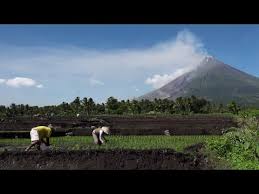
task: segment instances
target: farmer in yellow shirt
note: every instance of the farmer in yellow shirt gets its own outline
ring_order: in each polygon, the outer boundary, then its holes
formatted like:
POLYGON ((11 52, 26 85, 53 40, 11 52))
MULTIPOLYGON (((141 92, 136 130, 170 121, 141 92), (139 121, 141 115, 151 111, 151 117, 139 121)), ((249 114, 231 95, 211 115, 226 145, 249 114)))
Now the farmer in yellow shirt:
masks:
POLYGON ((51 124, 47 126, 40 126, 32 128, 30 132, 31 141, 31 145, 28 147, 27 147, 25 151, 26 151, 30 150, 33 146, 37 146, 37 149, 40 150, 40 146, 42 142, 43 143, 47 146, 49 146, 50 145, 49 140, 50 137, 54 128, 53 127, 51 124), (45 137, 46 141, 44 139, 45 137))

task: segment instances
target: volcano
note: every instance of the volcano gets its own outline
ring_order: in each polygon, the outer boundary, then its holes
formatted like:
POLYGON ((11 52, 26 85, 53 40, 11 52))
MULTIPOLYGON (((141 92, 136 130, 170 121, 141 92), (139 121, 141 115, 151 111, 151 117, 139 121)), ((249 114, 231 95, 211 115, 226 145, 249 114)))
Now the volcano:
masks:
POLYGON ((201 97, 213 102, 219 103, 226 104, 233 100, 242 105, 249 106, 259 106, 259 78, 248 74, 237 69, 220 61, 213 57, 207 55, 195 69, 182 75, 160 88, 146 94, 137 99, 143 99, 154 100, 155 98, 160 99, 165 99, 174 100, 178 97, 188 97, 193 95, 197 97, 201 97))

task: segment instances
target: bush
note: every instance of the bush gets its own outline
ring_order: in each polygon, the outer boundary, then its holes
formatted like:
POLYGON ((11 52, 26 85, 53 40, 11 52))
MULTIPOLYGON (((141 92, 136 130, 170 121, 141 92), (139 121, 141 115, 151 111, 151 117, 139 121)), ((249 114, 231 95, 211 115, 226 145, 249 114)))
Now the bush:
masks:
POLYGON ((227 105, 229 111, 234 114, 238 114, 241 109, 239 105, 235 104, 237 103, 233 101, 227 105))
POLYGON ((240 128, 233 128, 229 131, 224 134, 221 139, 217 140, 211 140, 206 143, 209 149, 214 151, 218 156, 225 159, 231 163, 234 168, 241 169, 259 169, 259 124, 255 117, 250 117, 246 118, 239 118, 239 122, 240 128))
POLYGON ((259 115, 259 109, 253 109, 249 108, 251 109, 246 109, 239 112, 239 115, 243 117, 249 117, 247 116, 252 117, 258 117, 259 115))

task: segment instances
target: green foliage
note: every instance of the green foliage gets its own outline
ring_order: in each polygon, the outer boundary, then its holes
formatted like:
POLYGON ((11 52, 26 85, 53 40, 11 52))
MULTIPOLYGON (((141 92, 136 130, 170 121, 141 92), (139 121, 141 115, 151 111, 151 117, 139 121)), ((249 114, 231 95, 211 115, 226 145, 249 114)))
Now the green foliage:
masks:
POLYGON ((247 109, 240 111, 239 115, 243 117, 259 117, 259 109, 254 109, 251 108, 247 109))
MULTIPOLYGON (((56 117, 76 117, 79 113, 80 117, 89 117, 93 115, 107 114, 118 115, 139 115, 143 114, 148 115, 182 115, 205 114, 210 114, 214 113, 225 114, 229 113, 230 114, 249 115, 252 111, 250 110, 245 112, 244 110, 240 111, 240 107, 234 102, 232 102, 226 107, 222 104, 214 104, 202 98, 198 98, 194 96, 189 97, 178 97, 175 101, 166 99, 155 99, 154 101, 146 100, 122 100, 120 101, 114 97, 109 97, 105 103, 95 103, 92 98, 86 98, 80 99, 80 97, 76 97, 71 103, 64 102, 58 105, 46 106, 42 107, 25 105, 21 104, 20 105, 12 104, 8 107, 0 106, 0 118, 10 118, 14 119, 18 117, 32 117, 30 118, 39 117, 51 118, 56 117)), ((257 110, 252 110, 254 114, 257 110)), ((259 114, 259 109, 256 113, 259 114)))
POLYGON ((227 105, 228 108, 230 112, 234 114, 238 114, 241 109, 236 103, 237 102, 232 101, 231 103, 227 105))
POLYGON ((258 152, 259 148, 259 123, 255 117, 246 117, 242 118, 239 118, 239 124, 240 128, 233 128, 224 134, 220 139, 207 141, 207 145, 209 149, 215 152, 218 156, 223 158, 230 162, 233 168, 240 169, 259 169, 259 156, 258 152))
POLYGON ((119 107, 119 103, 117 99, 113 97, 109 97, 106 104, 107 112, 110 114, 116 114, 119 112, 117 111, 119 107))

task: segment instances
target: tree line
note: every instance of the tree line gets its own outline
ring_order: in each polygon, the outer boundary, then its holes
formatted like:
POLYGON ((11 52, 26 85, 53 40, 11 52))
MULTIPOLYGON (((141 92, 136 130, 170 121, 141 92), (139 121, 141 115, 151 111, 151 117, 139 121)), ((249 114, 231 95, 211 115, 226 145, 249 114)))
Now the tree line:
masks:
POLYGON ((21 104, 18 105, 13 103, 9 106, 0 106, 0 118, 7 118, 19 116, 27 116, 34 117, 41 116, 45 117, 60 116, 88 116, 95 115, 112 114, 121 115, 154 114, 179 114, 183 115, 194 114, 201 113, 199 114, 218 113, 231 113, 238 114, 240 108, 234 101, 230 103, 226 106, 222 104, 216 104, 209 101, 203 98, 198 98, 194 96, 189 97, 180 97, 175 100, 161 99, 156 99, 152 101, 148 100, 119 100, 113 97, 109 97, 105 103, 97 103, 91 98, 84 98, 76 97, 71 103, 64 102, 58 105, 46 106, 41 107, 37 106, 33 106, 21 104))

